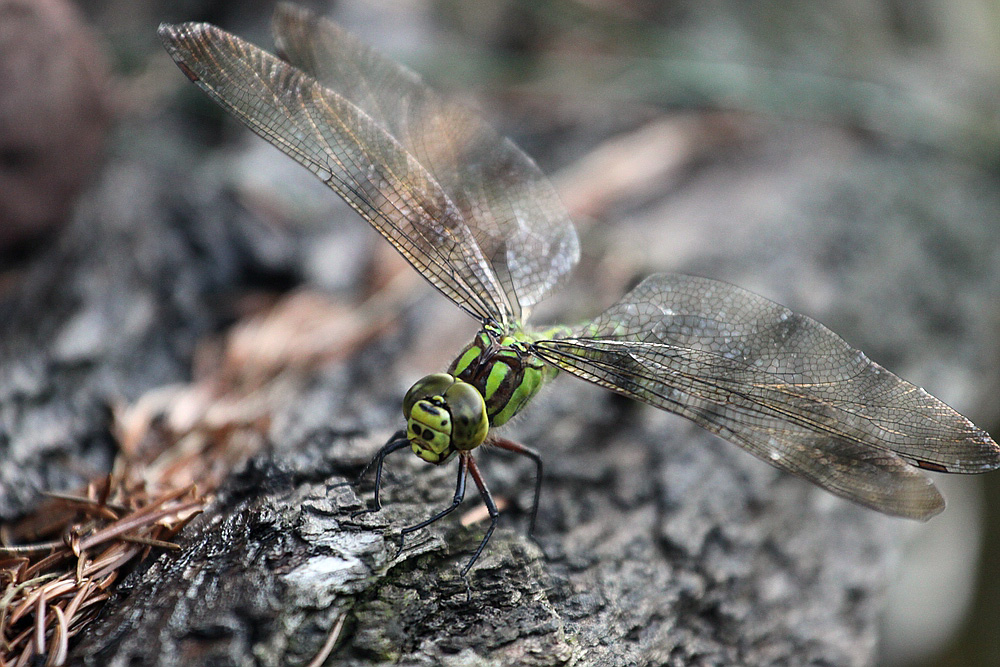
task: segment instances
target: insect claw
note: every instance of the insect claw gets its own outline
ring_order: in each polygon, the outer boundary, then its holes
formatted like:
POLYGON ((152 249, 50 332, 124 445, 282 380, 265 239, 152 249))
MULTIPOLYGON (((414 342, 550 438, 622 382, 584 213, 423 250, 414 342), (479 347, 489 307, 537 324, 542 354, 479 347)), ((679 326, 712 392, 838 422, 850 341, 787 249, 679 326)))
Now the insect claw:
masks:
POLYGON ((463 581, 465 585, 466 593, 466 603, 471 603, 472 599, 472 589, 470 579, 464 572, 461 576, 463 581))

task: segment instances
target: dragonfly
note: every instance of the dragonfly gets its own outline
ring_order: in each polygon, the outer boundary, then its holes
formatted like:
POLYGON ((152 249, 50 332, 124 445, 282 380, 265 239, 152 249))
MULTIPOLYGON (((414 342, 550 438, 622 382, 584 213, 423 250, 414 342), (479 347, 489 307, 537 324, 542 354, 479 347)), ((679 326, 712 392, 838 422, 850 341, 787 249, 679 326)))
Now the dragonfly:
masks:
POLYGON ((944 510, 945 500, 923 472, 978 473, 1000 467, 1000 448, 989 435, 943 402, 878 365, 819 322, 735 285, 702 277, 667 273, 651 275, 594 320, 578 326, 529 327, 531 309, 564 282, 579 260, 579 241, 569 214, 536 163, 508 139, 499 136, 479 114, 434 92, 417 74, 377 52, 333 22, 294 5, 281 4, 272 20, 278 57, 208 23, 161 24, 159 32, 167 51, 187 77, 242 123, 315 174, 390 242, 428 282, 479 323, 481 329, 445 372, 422 377, 405 394, 402 409, 405 425, 376 454, 361 476, 375 469, 374 503, 364 511, 380 511, 383 462, 388 455, 405 448, 435 466, 459 460, 453 503, 425 521, 402 529, 399 541, 458 509, 471 476, 490 515, 490 526, 461 574, 466 575, 482 553, 497 525, 499 512, 473 455, 484 442, 532 459, 536 468, 531 527, 536 523, 542 476, 541 454, 494 431, 522 411, 545 384, 562 371, 688 419, 780 469, 806 479, 835 494, 885 514, 925 520, 944 510))

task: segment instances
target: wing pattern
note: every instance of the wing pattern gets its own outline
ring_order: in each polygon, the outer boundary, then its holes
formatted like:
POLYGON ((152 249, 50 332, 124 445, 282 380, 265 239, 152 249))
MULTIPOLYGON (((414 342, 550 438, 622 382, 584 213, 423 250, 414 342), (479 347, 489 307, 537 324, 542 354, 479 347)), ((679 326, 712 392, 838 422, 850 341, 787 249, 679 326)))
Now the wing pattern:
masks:
POLYGON ((526 321, 532 307, 564 279, 577 262, 579 251, 576 232, 565 209, 547 178, 532 160, 511 141, 497 134, 479 115, 462 106, 443 100, 411 71, 378 53, 332 22, 290 4, 280 4, 272 22, 280 55, 359 107, 398 140, 402 146, 432 173, 467 221, 480 248, 501 281, 515 321, 526 321))
MULTIPOLYGON (((475 113, 437 97, 413 72, 388 60, 330 22, 290 5, 280 5, 273 23, 281 59, 211 25, 194 23, 159 27, 166 49, 189 78, 246 126, 313 172, 375 227, 435 287, 475 318, 514 329, 527 319, 532 308, 565 278, 579 259, 578 239, 567 213, 536 164, 508 140, 499 136, 475 113)), ((773 465, 806 478, 835 493, 887 513, 925 519, 944 509, 943 499, 929 480, 909 464, 946 472, 980 472, 1000 467, 1000 449, 989 436, 942 402, 877 365, 822 325, 741 288, 704 278, 664 274, 651 276, 590 324, 531 344, 537 356, 582 378, 685 417, 734 442, 773 465)))
POLYGON ((160 33, 169 53, 194 82, 245 125, 315 173, 386 237, 435 287, 480 321, 492 320, 512 327, 574 267, 578 256, 578 240, 567 213, 537 166, 508 140, 499 137, 475 113, 438 99, 413 73, 374 52, 335 25, 297 8, 282 4, 274 20, 280 48, 298 68, 208 23, 161 27, 160 33))
POLYGON ((945 506, 929 479, 906 463, 949 472, 980 472, 1000 466, 1000 450, 987 434, 942 402, 879 366, 821 324, 741 288, 718 281, 683 275, 652 275, 594 321, 562 339, 537 341, 535 347, 539 356, 573 374, 639 400, 686 417, 741 446, 771 464, 804 477, 836 493, 888 513, 927 519, 945 506))

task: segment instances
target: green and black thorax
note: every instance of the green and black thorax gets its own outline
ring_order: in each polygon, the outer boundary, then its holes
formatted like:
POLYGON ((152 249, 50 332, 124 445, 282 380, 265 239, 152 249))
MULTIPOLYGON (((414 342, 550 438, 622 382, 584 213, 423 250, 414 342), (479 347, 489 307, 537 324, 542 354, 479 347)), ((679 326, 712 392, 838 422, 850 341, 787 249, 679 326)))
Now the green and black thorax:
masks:
POLYGON ((545 363, 531 351, 531 344, 540 337, 520 330, 505 334, 497 325, 487 324, 459 355, 448 370, 449 374, 475 387, 484 398, 487 415, 492 426, 502 425, 520 411, 538 391, 544 383, 556 375, 558 369, 545 363))
POLYGON ((404 398, 403 410, 407 423, 407 436, 415 453, 424 460, 435 463, 444 463, 457 451, 472 450, 486 440, 489 428, 504 424, 520 411, 537 393, 543 385, 557 374, 558 369, 542 361, 532 350, 532 342, 553 335, 564 328, 531 333, 518 329, 506 331, 496 324, 487 323, 450 366, 447 373, 439 373, 426 376, 413 385, 404 398))

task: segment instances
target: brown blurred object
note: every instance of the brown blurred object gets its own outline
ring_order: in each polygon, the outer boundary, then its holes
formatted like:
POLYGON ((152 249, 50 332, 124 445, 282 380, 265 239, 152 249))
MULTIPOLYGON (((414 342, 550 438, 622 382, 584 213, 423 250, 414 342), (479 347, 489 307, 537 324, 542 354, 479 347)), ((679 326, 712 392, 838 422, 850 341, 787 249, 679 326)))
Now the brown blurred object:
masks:
POLYGON ((678 183, 684 170, 721 146, 736 141, 746 132, 734 114, 695 113, 663 116, 627 133, 611 138, 553 177, 563 202, 575 217, 578 228, 586 228, 586 218, 605 216, 610 207, 621 201, 639 201, 667 191, 678 183))
POLYGON ((107 96, 109 75, 107 63, 93 32, 88 29, 77 9, 64 0, 0 0, 0 257, 15 252, 17 248, 64 224, 78 191, 95 169, 111 116, 107 96))

